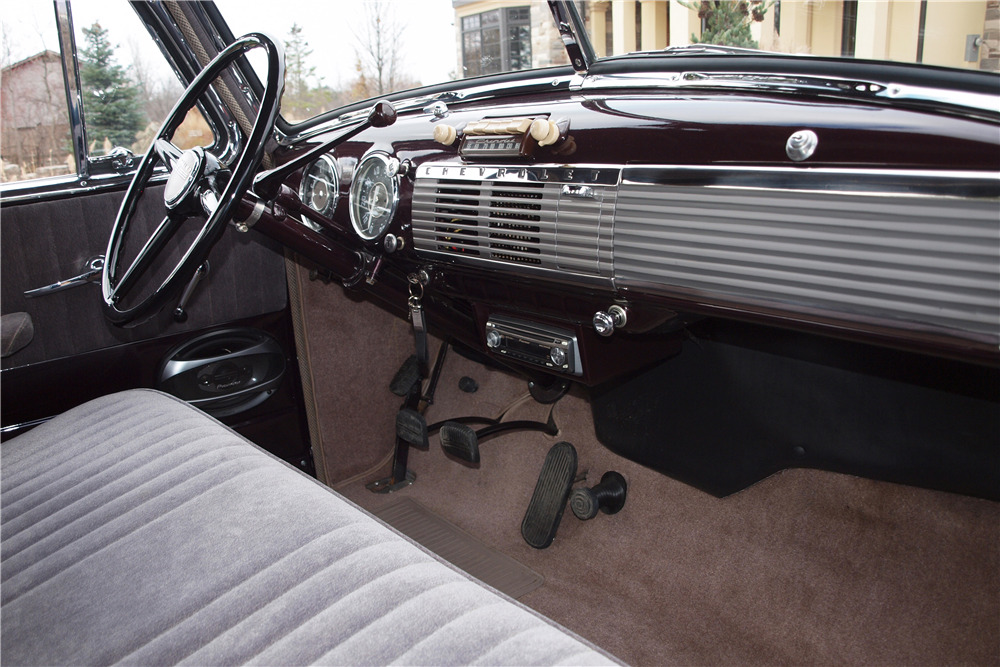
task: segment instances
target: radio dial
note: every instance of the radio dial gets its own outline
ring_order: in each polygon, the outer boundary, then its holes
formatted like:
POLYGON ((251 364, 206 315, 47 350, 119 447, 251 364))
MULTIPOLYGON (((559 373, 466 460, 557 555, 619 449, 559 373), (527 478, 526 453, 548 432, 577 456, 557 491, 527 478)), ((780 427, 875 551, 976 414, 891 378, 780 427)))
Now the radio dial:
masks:
POLYGON ((566 353, 564 349, 560 347, 552 347, 549 355, 551 360, 554 364, 558 366, 562 366, 566 363, 567 357, 566 353))
POLYGON ((502 335, 495 330, 490 330, 487 334, 486 338, 487 346, 493 349, 497 348, 501 345, 502 341, 502 335))

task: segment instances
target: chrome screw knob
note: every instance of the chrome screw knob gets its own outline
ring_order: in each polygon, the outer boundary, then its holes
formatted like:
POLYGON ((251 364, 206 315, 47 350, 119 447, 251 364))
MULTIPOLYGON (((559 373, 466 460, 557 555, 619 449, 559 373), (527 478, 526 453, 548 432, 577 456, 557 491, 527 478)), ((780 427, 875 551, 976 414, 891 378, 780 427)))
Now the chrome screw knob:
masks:
POLYGON ((814 131, 808 130, 801 130, 792 134, 788 139, 786 143, 786 153, 789 158, 794 161, 803 161, 812 156, 818 144, 818 138, 814 131))

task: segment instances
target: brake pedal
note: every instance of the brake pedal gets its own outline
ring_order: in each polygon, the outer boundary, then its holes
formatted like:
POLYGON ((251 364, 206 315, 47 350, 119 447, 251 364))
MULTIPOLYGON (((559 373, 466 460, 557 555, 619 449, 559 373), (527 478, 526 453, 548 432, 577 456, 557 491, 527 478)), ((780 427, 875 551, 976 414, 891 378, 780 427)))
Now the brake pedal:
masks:
POLYGON ((470 426, 452 421, 448 421, 440 427, 440 439, 442 448, 445 452, 474 465, 480 463, 480 454, 477 434, 470 426))
POLYGON ((425 450, 429 449, 428 433, 428 429, 425 417, 415 410, 410 408, 401 408, 397 414, 396 419, 396 433, 399 438, 411 445, 425 450))
POLYGON ((578 460, 576 450, 572 444, 564 441, 554 444, 547 454, 521 527, 522 536, 529 545, 538 549, 547 548, 553 542, 566 505, 576 474, 578 460))

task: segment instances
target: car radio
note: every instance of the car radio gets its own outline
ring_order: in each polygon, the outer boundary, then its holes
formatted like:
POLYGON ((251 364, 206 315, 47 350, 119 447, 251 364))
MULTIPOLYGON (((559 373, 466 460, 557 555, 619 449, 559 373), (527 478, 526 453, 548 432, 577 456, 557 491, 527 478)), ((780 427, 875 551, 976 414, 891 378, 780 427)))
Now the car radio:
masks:
POLYGON ((495 314, 488 319, 485 329, 487 347, 494 353, 551 370, 578 376, 583 374, 582 363, 576 336, 573 332, 495 314))

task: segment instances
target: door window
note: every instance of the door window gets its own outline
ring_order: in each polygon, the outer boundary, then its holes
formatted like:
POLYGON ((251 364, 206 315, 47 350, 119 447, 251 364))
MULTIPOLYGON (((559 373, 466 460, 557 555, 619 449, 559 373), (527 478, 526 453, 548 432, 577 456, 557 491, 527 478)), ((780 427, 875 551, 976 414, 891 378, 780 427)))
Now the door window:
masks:
POLYGON ((0 21, 2 32, 2 50, 0 54, 0 156, 3 181, 13 181, 70 174, 76 171, 72 148, 69 117, 54 13, 50 4, 30 2, 21 7, 13 5, 6 6, 0 21))
MULTIPOLYGON (((50 3, 31 2, 6 5, 2 20, 2 115, 0 119, 0 140, 3 182, 78 175, 81 161, 91 166, 87 170, 95 174, 130 165, 130 160, 109 163, 109 154, 124 155, 124 149, 139 156, 145 152, 166 116, 183 91, 183 86, 135 13, 126 3, 94 2, 79 3, 70 7, 78 63, 83 126, 86 139, 79 157, 74 149, 73 124, 62 60, 56 14, 50 3)), ((174 134, 173 142, 182 149, 213 144, 216 136, 196 107, 174 134)), ((68 61, 69 76, 74 78, 73 63, 68 61)))

